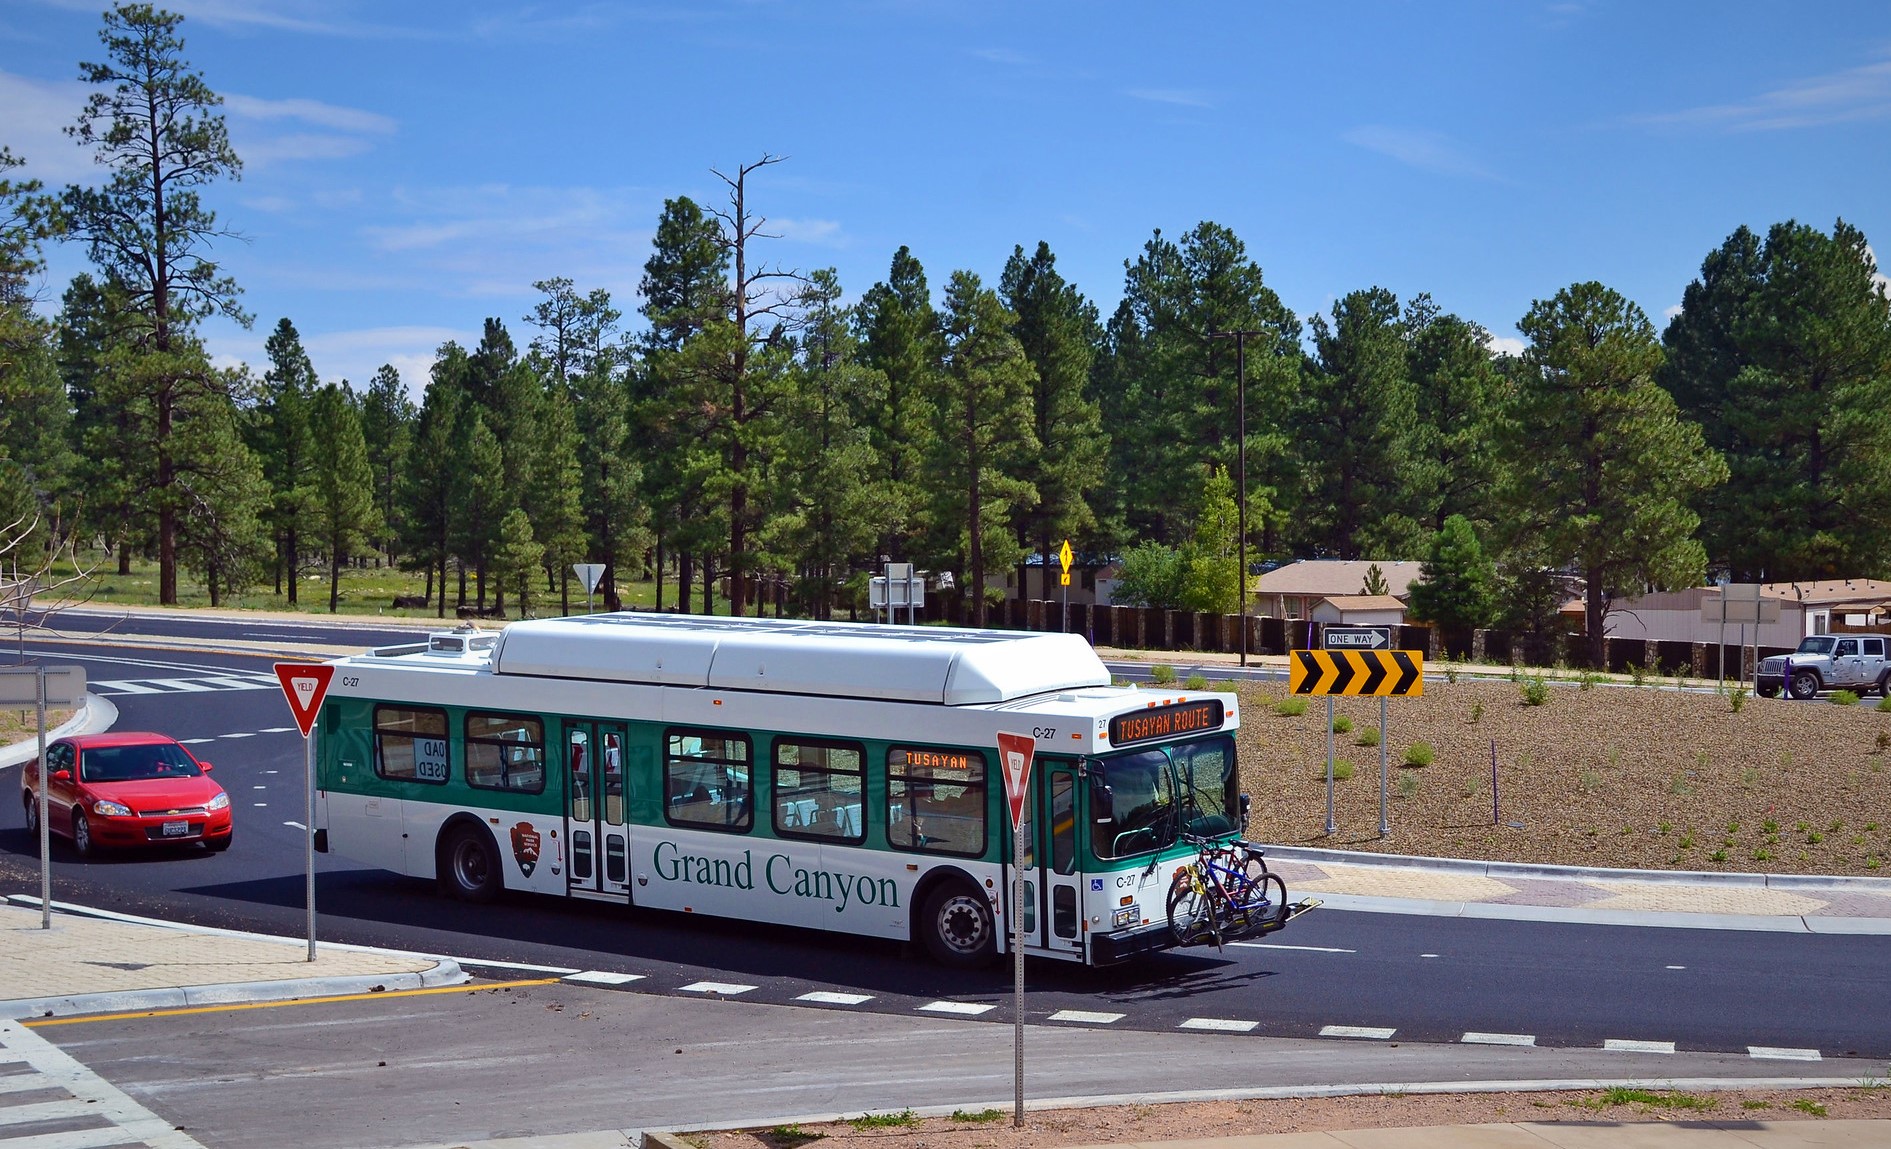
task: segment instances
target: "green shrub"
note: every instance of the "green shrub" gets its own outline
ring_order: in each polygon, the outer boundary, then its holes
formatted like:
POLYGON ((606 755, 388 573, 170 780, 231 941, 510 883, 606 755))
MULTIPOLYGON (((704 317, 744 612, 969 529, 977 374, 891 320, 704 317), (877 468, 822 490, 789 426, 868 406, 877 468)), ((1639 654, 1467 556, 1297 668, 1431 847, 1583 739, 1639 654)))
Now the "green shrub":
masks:
POLYGON ((1471 712, 1470 723, 1474 725, 1478 724, 1483 716, 1484 712, 1484 707, 1481 701, 1475 702, 1471 712))
POLYGON ((1410 798, 1415 796, 1419 789, 1419 783, 1417 775, 1407 772, 1399 774, 1396 785, 1397 796, 1404 798, 1410 798))
POLYGON ((1445 676, 1448 684, 1456 684, 1459 680, 1459 669, 1454 665, 1448 665, 1445 669, 1445 676))
POLYGON ((1333 732, 1336 734, 1345 734, 1350 732, 1353 728, 1353 724, 1350 718, 1343 715, 1339 715, 1334 718, 1332 725, 1333 732))
POLYGON ((1638 664, 1630 664, 1628 670, 1634 685, 1639 687, 1645 684, 1647 673, 1646 669, 1638 664))
POLYGON ((1891 696, 1880 699, 1876 706, 1876 710, 1880 712, 1891 713, 1891 696))
POLYGON ((1192 691, 1204 691, 1208 689, 1208 681, 1205 675, 1200 673, 1193 673, 1184 682, 1185 689, 1192 691))
POLYGON ((1540 706, 1546 704, 1549 698, 1550 688, 1546 679, 1541 674, 1525 679, 1520 687, 1523 704, 1527 706, 1540 706))
POLYGON ((1167 685, 1175 683, 1178 678, 1174 667, 1166 664, 1156 664, 1151 666, 1150 671, 1152 681, 1159 685, 1167 685))
POLYGON ((1333 764, 1332 770, 1333 778, 1337 781, 1342 781, 1352 778, 1356 766, 1348 759, 1336 759, 1333 764))
POLYGON ((860 1117, 848 1120, 848 1124, 858 1131, 876 1128, 899 1127, 917 1125, 920 1120, 910 1108, 897 1113, 889 1114, 866 1114, 860 1117))
POLYGON ((1738 687, 1732 693, 1729 699, 1732 712, 1736 714, 1740 713, 1748 697, 1748 691, 1743 687, 1738 687))
POLYGON ((951 1116, 952 1121, 970 1123, 988 1123, 1002 1119, 1005 1115, 1002 1110, 995 1108, 989 1108, 973 1112, 962 1110, 955 1110, 951 1116))
POLYGON ((1435 761, 1435 751, 1431 745, 1422 741, 1411 743, 1406 749, 1403 758, 1404 765, 1411 767, 1427 767, 1435 761))
POLYGON ((1860 700, 1859 695, 1852 691, 1841 689, 1833 692, 1829 697, 1830 702, 1834 704, 1848 706, 1857 704, 1860 700))
POLYGON ((1356 740, 1357 745, 1364 747, 1375 747, 1379 745, 1380 739, 1380 733, 1377 727, 1368 726, 1361 729, 1356 740))
POLYGON ((1279 715, 1289 717, 1296 717, 1304 714, 1308 707, 1309 700, 1304 697, 1292 696, 1281 699, 1273 704, 1274 711, 1279 715))

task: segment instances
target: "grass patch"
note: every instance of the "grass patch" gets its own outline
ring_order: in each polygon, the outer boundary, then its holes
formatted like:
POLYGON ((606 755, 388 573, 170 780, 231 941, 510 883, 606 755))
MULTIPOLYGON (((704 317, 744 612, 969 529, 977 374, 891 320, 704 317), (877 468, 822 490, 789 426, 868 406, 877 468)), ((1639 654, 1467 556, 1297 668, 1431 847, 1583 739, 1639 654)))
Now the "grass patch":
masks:
POLYGON ((1520 690, 1523 706, 1541 706, 1546 704, 1549 698, 1550 688, 1548 681, 1541 675, 1527 677, 1520 685, 1520 690))
POLYGON ((1817 1117, 1827 1117, 1827 1107, 1821 1103, 1805 1098, 1796 1099, 1790 1103, 1790 1108, 1817 1117))
POLYGON ((1771 1103, 1765 1100, 1754 1099, 1742 1100, 1741 1106, 1744 1110, 1761 1110, 1771 1108, 1771 1103))
POLYGON ((1829 697, 1829 701, 1833 704, 1845 706, 1856 705, 1859 701, 1859 695, 1852 691, 1841 689, 1833 692, 1829 697))
POLYGON ((1357 745, 1370 748, 1378 746, 1380 742, 1380 733, 1377 727, 1368 726, 1361 729, 1356 740, 1357 745))
POLYGON ((771 1128, 767 1135, 771 1145, 779 1149, 791 1149, 821 1139, 827 1135, 821 1133, 808 1131, 799 1124, 786 1124, 771 1128))
POLYGON ((1599 1109, 1625 1105, 1636 1105, 1651 1109, 1708 1111, 1716 1107, 1719 1101, 1713 1097, 1668 1091, 1654 1091, 1630 1087, 1611 1087, 1594 1096, 1570 1103, 1586 1108, 1599 1109))
POLYGON ((1192 691, 1204 691, 1208 689, 1208 681, 1205 675, 1200 673, 1190 674, 1183 684, 1186 689, 1192 691))
POLYGON ((1177 679, 1177 672, 1173 666, 1165 664, 1153 664, 1150 669, 1151 678, 1154 683, 1160 685, 1169 685, 1175 683, 1177 679))
POLYGON ((1349 780, 1354 774, 1355 766, 1349 759, 1336 759, 1332 766, 1332 776, 1337 781, 1349 780))
POLYGON ((911 1108, 888 1114, 865 1114, 857 1118, 850 1119, 846 1122, 857 1131, 864 1131, 869 1129, 903 1127, 913 1126, 919 1124, 919 1119, 911 1108))
POLYGON ((1435 751, 1429 743, 1421 741, 1411 743, 1406 749, 1403 758, 1404 766, 1420 768, 1432 765, 1435 760, 1435 751))
POLYGON ((1335 734, 1345 734, 1350 732, 1354 725, 1351 719, 1344 715, 1339 715, 1333 719, 1332 729, 1335 734))
POLYGON ((1273 709, 1276 714, 1287 717, 1297 717, 1302 715, 1307 711, 1309 703, 1308 698, 1295 696, 1281 699, 1273 704, 1273 709))
POLYGON ((956 1110, 951 1114, 951 1119, 956 1122, 982 1124, 1000 1120, 1005 1116, 1004 1111, 996 1108, 989 1108, 974 1112, 970 1112, 963 1110, 956 1110))
POLYGON ((1418 777, 1410 772, 1399 774, 1396 783, 1396 792, 1398 797, 1408 798, 1415 797, 1420 787, 1418 777))

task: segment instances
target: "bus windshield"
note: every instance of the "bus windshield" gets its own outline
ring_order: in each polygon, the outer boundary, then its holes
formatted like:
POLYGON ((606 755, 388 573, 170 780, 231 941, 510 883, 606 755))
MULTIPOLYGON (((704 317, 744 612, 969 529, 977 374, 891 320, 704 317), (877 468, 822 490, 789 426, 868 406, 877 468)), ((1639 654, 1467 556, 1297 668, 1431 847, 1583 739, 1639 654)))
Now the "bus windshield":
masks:
POLYGON ((1238 774, 1232 738, 1220 736, 1094 760, 1090 764, 1093 793, 1092 846, 1099 859, 1117 859, 1148 853, 1175 843, 1179 831, 1201 837, 1217 837, 1238 829, 1238 774))

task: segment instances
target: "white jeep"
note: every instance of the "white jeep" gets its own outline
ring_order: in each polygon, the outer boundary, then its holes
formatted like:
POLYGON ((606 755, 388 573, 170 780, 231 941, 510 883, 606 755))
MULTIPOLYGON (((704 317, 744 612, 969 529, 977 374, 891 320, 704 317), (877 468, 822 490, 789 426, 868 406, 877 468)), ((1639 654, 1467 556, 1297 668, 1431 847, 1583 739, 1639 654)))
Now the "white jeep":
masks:
POLYGON ((1792 699, 1810 699, 1822 691, 1845 689, 1861 694, 1873 691, 1885 696, 1891 680, 1891 666, 1886 657, 1887 636, 1875 634, 1806 636, 1791 656, 1771 656, 1761 661, 1755 686, 1760 696, 1775 697, 1784 689, 1792 699), (1785 679, 1790 662, 1790 681, 1785 679))

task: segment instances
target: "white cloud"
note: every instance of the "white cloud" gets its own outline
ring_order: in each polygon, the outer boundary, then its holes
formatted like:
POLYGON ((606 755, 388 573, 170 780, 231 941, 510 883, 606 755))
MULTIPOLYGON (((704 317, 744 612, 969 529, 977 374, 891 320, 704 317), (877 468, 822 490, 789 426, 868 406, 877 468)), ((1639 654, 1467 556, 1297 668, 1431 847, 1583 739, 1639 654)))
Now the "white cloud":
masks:
POLYGON ((1679 304, 1675 304, 1668 307, 1663 310, 1663 315, 1665 319, 1671 320, 1682 314, 1684 310, 1683 306, 1679 304))
POLYGON ((374 112, 329 104, 310 99, 296 98, 274 100, 227 93, 224 104, 230 114, 247 119, 262 120, 292 119, 320 127, 346 132, 374 134, 391 134, 397 130, 397 122, 390 117, 374 112))
POLYGON ((1497 181, 1498 176, 1466 152, 1447 135, 1427 130, 1394 128, 1382 125, 1363 125, 1341 134, 1345 141, 1389 157, 1416 168, 1441 174, 1497 181))
MULTIPOLYGON (((336 17, 333 0, 169 0, 161 6, 184 16, 187 20, 227 28, 258 27, 307 34, 383 38, 394 35, 416 36, 424 34, 415 29, 402 29, 336 17)), ((96 0, 43 0, 55 7, 96 15, 102 7, 96 0)))
POLYGON ((1883 118, 1891 114, 1891 59, 1823 75, 1796 80, 1748 100, 1633 117, 1631 121, 1653 127, 1703 128, 1736 131, 1783 130, 1883 118))
POLYGON ((88 182, 102 171, 92 162, 90 149, 82 148, 62 131, 66 125, 76 123, 91 87, 76 81, 41 81, 0 70, 0 122, 5 122, 5 139, 0 139, 17 157, 28 161, 25 168, 17 170, 14 177, 38 178, 49 186, 71 182, 88 182))
POLYGON ((833 220, 770 218, 765 228, 788 241, 829 246, 845 246, 840 223, 833 220))
POLYGON ((354 137, 318 134, 296 133, 269 138, 252 138, 243 133, 233 133, 232 145, 248 167, 261 167, 284 161, 343 159, 361 154, 371 146, 367 141, 354 137))
POLYGON ((1526 343, 1520 338, 1505 336, 1500 336, 1490 333, 1486 333, 1485 347, 1494 354, 1513 356, 1521 356, 1526 349, 1526 343))
POLYGON ((1172 105, 1207 109, 1216 106, 1213 98, 1207 93, 1199 90, 1185 89, 1130 89, 1125 94, 1135 99, 1172 105))

